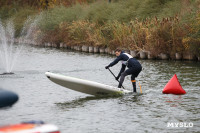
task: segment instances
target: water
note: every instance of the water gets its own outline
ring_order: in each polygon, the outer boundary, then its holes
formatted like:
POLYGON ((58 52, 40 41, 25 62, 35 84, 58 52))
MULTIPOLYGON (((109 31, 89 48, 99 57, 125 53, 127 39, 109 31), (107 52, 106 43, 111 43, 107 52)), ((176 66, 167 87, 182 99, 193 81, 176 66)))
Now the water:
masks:
MULTIPOLYGON (((94 81, 114 86, 117 86, 118 84, 108 70, 104 68, 115 58, 111 56, 94 54, 79 53, 71 51, 56 49, 44 48, 40 48, 29 46, 25 46, 23 51, 16 66, 14 75, 0 75, 0 87, 18 93, 20 99, 12 108, 0 109, 0 125, 15 123, 31 120, 40 120, 57 125, 60 129, 62 133, 72 132, 81 133, 91 133, 95 132, 102 133, 109 133, 113 132, 117 133, 148 132, 200 132, 200 87, 200 63, 198 62, 165 61, 143 60, 139 60, 144 68, 136 80, 140 80, 143 92, 143 95, 126 95, 121 97, 105 98, 100 98, 73 91, 55 84, 45 77, 45 72, 50 71, 66 75, 94 81), (166 95, 162 94, 162 89, 175 73, 176 73, 179 80, 182 86, 186 91, 187 95, 166 95), (166 127, 169 122, 174 123, 178 122, 193 123, 193 127, 188 128, 184 127, 166 127)), ((124 87, 131 90, 130 76, 125 79, 124 87)), ((116 74, 118 73, 121 65, 119 64, 110 69, 116 74)), ((0 67, 0 74, 4 69, 0 67)), ((137 82, 138 92, 140 91, 137 82)))

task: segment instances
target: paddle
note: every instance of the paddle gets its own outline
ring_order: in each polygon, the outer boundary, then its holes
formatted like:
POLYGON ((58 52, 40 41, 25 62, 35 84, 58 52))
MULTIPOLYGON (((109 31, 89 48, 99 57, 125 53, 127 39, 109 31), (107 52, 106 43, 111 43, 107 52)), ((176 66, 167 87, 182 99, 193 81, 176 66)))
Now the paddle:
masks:
MULTIPOLYGON (((112 71, 108 68, 108 69, 115 78, 116 78, 116 77, 112 71)), ((125 89, 123 86, 121 87, 124 89, 125 89)), ((117 81, 119 82, 118 79, 117 81)))

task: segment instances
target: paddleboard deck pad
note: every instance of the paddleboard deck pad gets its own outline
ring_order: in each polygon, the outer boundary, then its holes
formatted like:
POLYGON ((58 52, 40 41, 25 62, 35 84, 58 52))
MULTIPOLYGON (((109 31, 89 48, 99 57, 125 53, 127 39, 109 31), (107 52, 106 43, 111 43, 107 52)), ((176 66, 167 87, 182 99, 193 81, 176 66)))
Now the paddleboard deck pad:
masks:
POLYGON ((95 95, 121 95, 129 93, 131 93, 131 91, 122 89, 120 88, 115 87, 103 84, 92 81, 82 79, 66 76, 63 75, 50 72, 46 72, 45 75, 53 82, 57 84, 75 91, 81 92, 86 94, 95 95))

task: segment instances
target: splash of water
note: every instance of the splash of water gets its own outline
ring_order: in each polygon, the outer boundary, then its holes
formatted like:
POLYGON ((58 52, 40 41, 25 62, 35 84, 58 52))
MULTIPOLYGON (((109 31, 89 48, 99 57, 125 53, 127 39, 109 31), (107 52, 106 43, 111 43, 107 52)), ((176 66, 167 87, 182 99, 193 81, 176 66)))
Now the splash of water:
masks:
POLYGON ((38 22, 40 18, 41 17, 37 17, 33 22, 32 19, 28 18, 23 27, 22 30, 21 34, 19 38, 19 44, 17 45, 14 44, 15 38, 15 32, 14 25, 12 21, 7 22, 6 26, 2 24, 1 19, 0 22, 0 66, 1 64, 5 72, 3 73, 12 73, 14 66, 19 56, 23 46, 27 41, 28 40, 32 42, 33 44, 34 40, 32 38, 38 22))

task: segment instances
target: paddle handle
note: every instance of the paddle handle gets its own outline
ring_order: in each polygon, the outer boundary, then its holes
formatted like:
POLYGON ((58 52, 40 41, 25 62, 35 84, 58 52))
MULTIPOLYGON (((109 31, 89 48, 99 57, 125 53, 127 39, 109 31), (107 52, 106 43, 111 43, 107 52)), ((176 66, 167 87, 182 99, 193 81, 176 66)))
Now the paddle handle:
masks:
MULTIPOLYGON (((115 78, 116 78, 116 77, 112 71, 108 68, 108 69, 115 78)), ((121 87, 124 89, 125 89, 123 86, 121 87)), ((118 82, 120 81, 118 80, 117 80, 118 82)))

